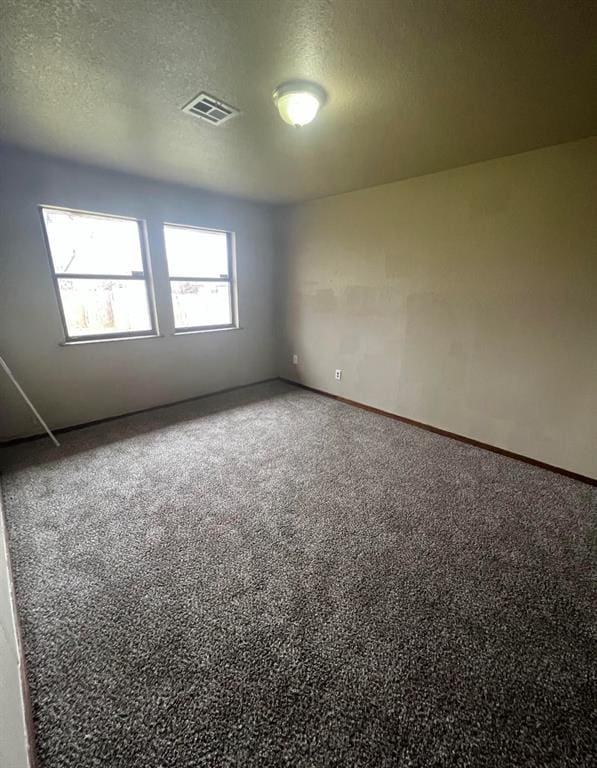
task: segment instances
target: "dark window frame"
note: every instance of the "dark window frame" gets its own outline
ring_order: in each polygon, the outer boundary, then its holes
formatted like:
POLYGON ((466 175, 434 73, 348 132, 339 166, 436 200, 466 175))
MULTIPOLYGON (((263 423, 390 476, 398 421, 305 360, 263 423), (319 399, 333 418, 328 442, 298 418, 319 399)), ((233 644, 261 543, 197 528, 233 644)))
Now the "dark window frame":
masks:
POLYGON ((175 334, 232 329, 239 329, 237 298, 237 283, 235 245, 235 235, 233 231, 169 222, 162 222, 162 233, 166 266, 170 290, 170 297, 172 312, 172 318, 175 334), (166 227, 200 231, 205 232, 214 232, 226 235, 227 259, 228 274, 226 278, 219 277, 171 276, 169 267, 165 233, 166 227), (180 282, 203 283, 209 282, 222 283, 228 283, 229 302, 231 322, 224 324, 189 326, 177 326, 175 316, 172 295, 172 282, 180 282))
POLYGON ((88 211, 61 206, 42 204, 38 206, 44 242, 64 335, 64 343, 74 343, 145 337, 155 337, 159 335, 152 276, 146 226, 145 220, 121 215, 88 211), (131 221, 137 224, 143 271, 130 274, 121 274, 61 273, 56 272, 52 256, 50 243, 44 215, 45 210, 50 211, 59 211, 91 217, 131 221), (110 332, 99 334, 71 335, 67 324, 59 282, 62 279, 131 280, 144 282, 148 306, 150 329, 139 331, 110 332))

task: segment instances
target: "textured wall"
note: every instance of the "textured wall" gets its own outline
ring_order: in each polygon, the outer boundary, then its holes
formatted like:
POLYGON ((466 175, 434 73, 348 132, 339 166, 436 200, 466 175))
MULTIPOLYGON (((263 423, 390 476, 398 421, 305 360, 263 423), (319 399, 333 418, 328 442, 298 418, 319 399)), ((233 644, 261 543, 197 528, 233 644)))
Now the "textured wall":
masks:
POLYGON ((282 295, 288 294, 281 307, 280 371, 295 380, 596 478, 597 474, 597 140, 589 139, 383 186, 313 201, 285 209, 278 234, 285 257, 280 276, 282 295), (342 382, 333 381, 335 368, 343 368, 342 382), (298 368, 290 363, 293 352, 301 356, 298 368))
MULTIPOLYGON (((50 425, 58 428, 268 378, 275 375, 273 332, 273 256, 271 208, 187 189, 4 148, 0 150, 0 352, 50 425), (143 218, 147 222, 160 328, 165 337, 61 346, 63 333, 43 241, 37 206, 41 203, 143 218), (234 230, 237 236, 237 256, 240 329, 174 337, 161 229, 163 221, 234 230)), ((0 440, 40 431, 4 374, 0 374, 0 440)))

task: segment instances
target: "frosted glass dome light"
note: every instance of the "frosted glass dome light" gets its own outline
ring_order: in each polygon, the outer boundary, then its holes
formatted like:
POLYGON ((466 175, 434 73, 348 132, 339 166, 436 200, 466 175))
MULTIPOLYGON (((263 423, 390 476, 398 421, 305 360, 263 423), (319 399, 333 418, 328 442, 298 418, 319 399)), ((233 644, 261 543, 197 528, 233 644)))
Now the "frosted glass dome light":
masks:
POLYGON ((283 84, 277 87, 273 94, 274 101, 283 120, 290 125, 299 127, 310 123, 316 116, 325 99, 325 93, 321 87, 313 83, 296 81, 283 84))

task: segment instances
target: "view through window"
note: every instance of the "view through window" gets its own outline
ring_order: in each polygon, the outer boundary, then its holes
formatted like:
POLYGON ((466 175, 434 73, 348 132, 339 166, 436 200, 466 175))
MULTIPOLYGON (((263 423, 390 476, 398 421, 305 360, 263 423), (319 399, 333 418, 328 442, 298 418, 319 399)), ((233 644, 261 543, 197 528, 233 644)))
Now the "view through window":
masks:
POLYGON ((53 208, 43 208, 42 213, 57 291, 68 340, 147 335, 155 333, 150 305, 145 262, 139 221, 53 208))
POLYGON ((232 258, 230 246, 230 233, 169 224, 163 226, 175 324, 176 331, 232 327, 235 321, 233 308, 232 287, 232 258))

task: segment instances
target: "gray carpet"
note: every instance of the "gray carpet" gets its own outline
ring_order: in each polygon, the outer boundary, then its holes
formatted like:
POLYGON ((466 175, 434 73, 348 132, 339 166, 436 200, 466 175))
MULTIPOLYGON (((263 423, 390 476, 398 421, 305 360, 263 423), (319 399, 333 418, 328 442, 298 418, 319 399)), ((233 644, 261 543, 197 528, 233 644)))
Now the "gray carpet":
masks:
POLYGON ((594 490, 587 485, 276 382, 67 433, 60 451, 41 441, 4 451, 2 485, 24 639, 40 763, 43 768, 327 767, 450 766, 595 766, 596 743, 594 490))

